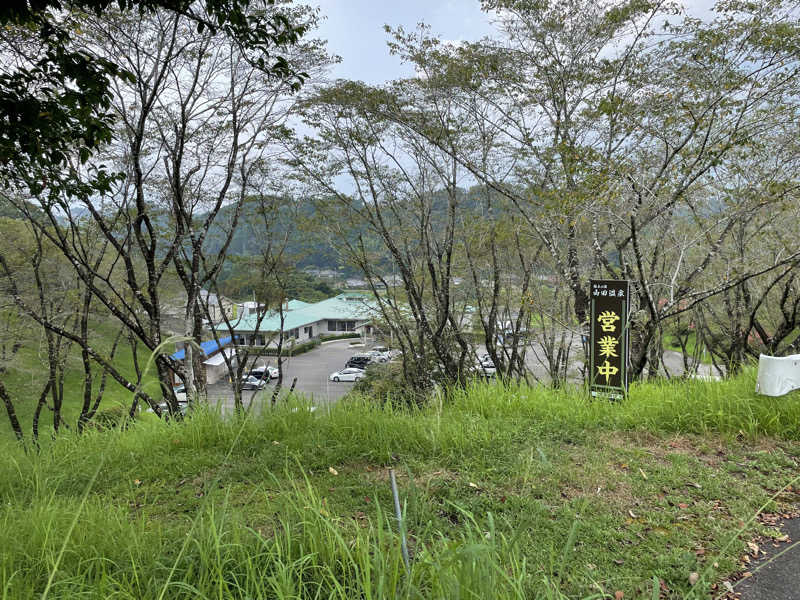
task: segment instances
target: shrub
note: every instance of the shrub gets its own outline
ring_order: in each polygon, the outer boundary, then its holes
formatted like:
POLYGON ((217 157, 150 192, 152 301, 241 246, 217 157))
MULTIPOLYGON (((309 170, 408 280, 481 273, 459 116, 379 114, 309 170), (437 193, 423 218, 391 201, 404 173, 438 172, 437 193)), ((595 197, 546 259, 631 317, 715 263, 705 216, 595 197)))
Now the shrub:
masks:
MULTIPOLYGON (((319 338, 316 338, 300 344, 291 345, 285 342, 284 343, 281 353, 282 356, 295 356, 309 351, 319 346, 321 342, 319 338)), ((278 352, 277 348, 265 347, 260 348, 256 347, 248 346, 248 349, 252 355, 263 356, 277 356, 278 352)))
POLYGON ((321 342, 344 339, 353 339, 361 337, 359 333, 355 332, 347 332, 349 333, 335 334, 323 334, 319 336, 321 342))

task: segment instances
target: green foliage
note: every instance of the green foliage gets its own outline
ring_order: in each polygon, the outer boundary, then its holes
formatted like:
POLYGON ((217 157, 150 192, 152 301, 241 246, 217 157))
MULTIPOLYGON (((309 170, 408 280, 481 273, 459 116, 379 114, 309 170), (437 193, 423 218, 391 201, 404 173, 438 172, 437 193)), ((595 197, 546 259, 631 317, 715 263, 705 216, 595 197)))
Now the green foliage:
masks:
POLYGON ((197 25, 198 30, 222 31, 236 42, 252 62, 269 75, 289 81, 296 90, 309 75, 295 70, 284 57, 274 53, 275 48, 297 43, 307 27, 291 22, 283 11, 274 9, 275 0, 206 0, 200 4, 182 0, 77 0, 67 3, 57 0, 30 3, 24 0, 9 0, 0 6, 0 23, 14 39, 13 44, 4 39, 5 50, 20 54, 17 68, 4 71, 0 79, 0 180, 23 183, 35 194, 48 190, 86 197, 97 191, 108 191, 115 177, 102 165, 94 167, 87 182, 82 183, 70 159, 76 155, 83 165, 100 146, 109 142, 112 135, 111 80, 115 78, 133 79, 133 75, 112 61, 94 56, 73 44, 73 28, 80 33, 80 21, 64 10, 89 12, 99 15, 113 8, 145 12, 168 11, 184 16, 197 25), (27 57, 18 48, 30 45, 34 50, 27 57))
MULTIPOLYGON (((321 342, 319 338, 315 338, 306 342, 295 344, 285 340, 281 352, 281 356, 296 356, 307 352, 319 346, 321 342)), ((278 354, 277 348, 269 347, 263 348, 252 348, 250 350, 253 355, 270 356, 277 356, 278 354)))
POLYGON ((380 403, 388 403, 399 407, 414 399, 416 395, 405 380, 402 371, 402 365, 398 362, 391 362, 382 364, 372 364, 365 370, 365 377, 355 383, 354 391, 380 403))
POLYGON ((184 422, 140 421, 128 429, 62 437, 38 455, 9 444, 0 456, 0 588, 12 598, 39 598, 52 577, 48 597, 211 598, 601 598, 622 589, 627 597, 650 597, 654 578, 669 588, 674 597, 706 597, 711 583, 735 570, 749 534, 777 535, 774 530, 749 522, 758 509, 777 510, 794 496, 771 494, 797 477, 799 394, 773 400, 753 395, 753 372, 729 382, 634 386, 630 399, 618 404, 590 401, 582 391, 479 384, 420 411, 355 399, 312 413, 302 404, 289 404, 245 420, 227 419, 200 409, 184 422), (411 573, 405 575, 386 473, 390 465, 397 470, 412 559, 411 573), (690 591, 688 572, 705 573, 699 585, 690 591))
MULTIPOLYGON (((258 269, 253 266, 260 259, 246 256, 230 256, 218 282, 222 293, 228 297, 241 299, 250 298, 254 295, 262 301, 268 300, 270 296, 275 296, 276 290, 266 288, 271 285, 274 289, 275 284, 265 284, 258 269)), ((329 283, 310 274, 293 269, 281 275, 281 288, 279 296, 285 298, 296 299, 310 303, 318 302, 336 296, 341 291, 329 283)))
POLYGON ((361 337, 360 333, 354 332, 350 333, 334 334, 323 334, 319 336, 321 342, 337 340, 342 339, 357 339, 361 337))

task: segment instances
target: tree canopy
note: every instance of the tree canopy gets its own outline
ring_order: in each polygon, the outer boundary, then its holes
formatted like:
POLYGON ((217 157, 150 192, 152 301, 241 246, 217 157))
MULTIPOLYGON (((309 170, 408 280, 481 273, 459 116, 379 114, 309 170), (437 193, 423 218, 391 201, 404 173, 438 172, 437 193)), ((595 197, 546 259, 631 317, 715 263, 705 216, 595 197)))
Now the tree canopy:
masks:
POLYGON ((219 31, 230 37, 254 65, 272 77, 290 81, 294 89, 298 89, 308 75, 296 69, 275 49, 296 43, 305 32, 307 25, 293 22, 275 0, 69 0, 10 0, 0 5, 0 48, 6 55, 5 66, 0 72, 0 181, 6 186, 20 186, 36 194, 49 190, 75 195, 107 190, 115 175, 103 165, 91 165, 90 176, 81 183, 72 174, 87 162, 97 148, 112 139, 111 78, 134 78, 118 61, 93 57, 74 40, 82 35, 82 17, 91 14, 99 15, 110 10, 152 12, 164 10, 183 16, 196 23, 198 30, 219 31))

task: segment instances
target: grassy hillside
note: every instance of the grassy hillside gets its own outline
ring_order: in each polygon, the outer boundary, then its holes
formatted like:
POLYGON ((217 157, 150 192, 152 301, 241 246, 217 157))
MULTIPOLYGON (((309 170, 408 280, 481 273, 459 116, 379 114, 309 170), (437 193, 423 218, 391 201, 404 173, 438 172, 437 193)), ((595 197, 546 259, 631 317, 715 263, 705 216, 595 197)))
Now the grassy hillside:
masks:
MULTIPOLYGON (((30 436, 32 417, 40 394, 48 378, 46 346, 43 340, 38 339, 39 332, 33 332, 9 365, 8 371, 4 376, 4 384, 14 399, 16 411, 26 436, 30 436)), ((75 425, 83 399, 84 374, 79 347, 73 345, 65 365, 64 374, 64 390, 63 417, 70 427, 75 425)), ((109 376, 106 383, 100 410, 106 410, 121 406, 130 407, 131 393, 109 376)), ((117 331, 111 324, 98 319, 92 326, 93 346, 108 355, 117 331)), ((118 346, 113 362, 122 374, 131 378, 135 382, 135 372, 131 347, 123 339, 118 346)), ((52 432, 52 412, 45 408, 41 415, 40 434, 45 441, 52 432)), ((4 408, 0 412, 0 440, 12 440, 14 436, 4 408)), ((160 396, 157 378, 154 370, 144 376, 143 389, 160 396)), ((141 347, 137 350, 140 368, 144 369, 150 355, 146 348, 141 347)), ((97 394, 100 384, 99 374, 93 385, 93 394, 97 394)))
POLYGON ((798 499, 800 394, 774 399, 754 396, 752 371, 731 382, 636 386, 625 403, 589 402, 581 392, 480 385, 420 411, 393 410, 355 399, 311 413, 299 403, 237 422, 199 411, 184 424, 145 420, 122 432, 93 432, 81 439, 65 436, 37 456, 8 444, 0 455, 0 585, 4 598, 443 598, 611 598, 620 590, 626 598, 708 597, 711 586, 737 570, 748 539, 757 533, 776 537, 776 531, 754 519, 759 510, 775 511, 798 499), (409 536, 411 572, 405 573, 392 508, 388 468, 396 468, 409 536), (690 573, 699 573, 700 582, 690 586, 690 573))

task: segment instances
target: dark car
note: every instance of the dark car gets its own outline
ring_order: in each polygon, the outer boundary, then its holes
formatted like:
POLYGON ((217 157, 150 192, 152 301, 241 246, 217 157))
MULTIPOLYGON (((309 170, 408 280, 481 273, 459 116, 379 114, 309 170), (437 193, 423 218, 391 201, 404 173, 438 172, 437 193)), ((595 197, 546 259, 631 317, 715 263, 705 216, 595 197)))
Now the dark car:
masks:
POLYGON ((345 363, 345 368, 359 368, 364 369, 370 364, 374 362, 372 357, 368 355, 354 355, 345 363))

